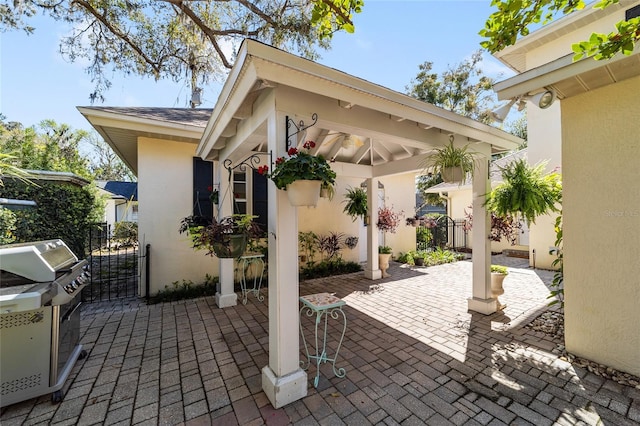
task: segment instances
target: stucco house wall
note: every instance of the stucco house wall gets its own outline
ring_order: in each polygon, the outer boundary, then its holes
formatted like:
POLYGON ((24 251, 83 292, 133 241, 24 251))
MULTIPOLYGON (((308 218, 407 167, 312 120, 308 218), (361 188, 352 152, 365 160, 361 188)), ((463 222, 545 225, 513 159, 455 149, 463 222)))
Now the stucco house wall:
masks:
MULTIPOLYGON (((192 214, 193 204, 193 158, 196 144, 141 137, 138 140, 138 157, 139 239, 142 249, 147 244, 151 244, 151 257, 150 294, 154 294, 177 281, 187 280, 196 283, 202 283, 206 274, 218 276, 218 258, 206 256, 204 251, 196 251, 191 247, 188 235, 178 233, 181 219, 192 214)), ((142 267, 141 294, 144 295, 145 271, 142 267)))
POLYGON ((640 122, 638 118, 638 94, 640 90, 640 76, 561 101, 562 103, 562 120, 564 188, 563 217, 564 221, 565 327, 566 349, 572 353, 636 375, 640 375, 640 283, 640 263, 637 258, 640 244, 640 143, 640 122))
POLYGON ((546 88, 559 88, 561 101, 545 112, 528 108, 530 137, 534 131, 556 140, 558 131, 555 127, 560 123, 563 188, 563 234, 565 310, 565 341, 567 350, 577 355, 640 376, 640 330, 637 326, 640 319, 640 264, 636 261, 640 238, 640 194, 638 165, 640 161, 640 124, 637 119, 640 88, 637 63, 638 48, 628 56, 620 54, 609 60, 599 61, 587 59, 572 64, 571 44, 588 38, 592 32, 607 33, 614 30, 614 24, 625 19, 625 13, 640 5, 640 1, 627 1, 598 10, 587 7, 535 32, 495 55, 522 74, 497 84, 496 89, 502 99, 546 88))

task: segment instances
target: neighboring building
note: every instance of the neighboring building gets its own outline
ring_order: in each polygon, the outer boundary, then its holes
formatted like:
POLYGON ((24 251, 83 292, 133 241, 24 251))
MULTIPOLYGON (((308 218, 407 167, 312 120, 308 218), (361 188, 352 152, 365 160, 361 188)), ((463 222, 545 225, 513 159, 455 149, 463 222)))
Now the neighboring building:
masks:
POLYGON ((138 222, 138 216, 137 182, 103 181, 97 181, 96 183, 102 196, 106 200, 104 220, 112 233, 117 222, 138 222))
POLYGON ((602 10, 588 8, 571 14, 536 31, 495 55, 518 72, 517 76, 498 83, 495 87, 500 99, 506 100, 550 90, 556 93, 558 100, 549 109, 528 108, 528 132, 530 139, 547 138, 554 144, 561 145, 563 186, 563 238, 565 307, 564 312, 566 349, 571 353, 635 375, 640 375, 640 265, 638 261, 638 247, 640 243, 640 129, 640 44, 628 55, 618 54, 609 60, 597 61, 590 58, 574 62, 570 45, 589 38, 592 33, 608 33, 614 30, 614 23, 640 15, 640 0, 616 3, 602 10))

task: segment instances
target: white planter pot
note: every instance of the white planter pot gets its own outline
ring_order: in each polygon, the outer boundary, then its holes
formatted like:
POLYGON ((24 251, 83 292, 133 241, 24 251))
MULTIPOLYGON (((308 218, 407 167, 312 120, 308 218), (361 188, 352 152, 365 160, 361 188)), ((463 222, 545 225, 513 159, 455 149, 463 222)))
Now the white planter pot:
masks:
POLYGON ((388 277, 391 275, 386 272, 389 267, 389 262, 391 255, 392 254, 383 254, 379 253, 379 267, 382 272, 382 277, 388 277))
POLYGON ((491 285, 492 297, 496 299, 498 307, 498 309, 502 309, 507 306, 500 303, 498 296, 504 294, 503 282, 506 276, 506 274, 491 272, 491 285))
POLYGON ((462 184, 464 179, 464 174, 460 167, 447 167, 442 169, 441 176, 444 182, 449 183, 455 183, 462 184))
POLYGON ((321 181, 317 180, 297 180, 286 186, 286 191, 291 205, 296 206, 316 206, 318 202, 320 194, 321 181))

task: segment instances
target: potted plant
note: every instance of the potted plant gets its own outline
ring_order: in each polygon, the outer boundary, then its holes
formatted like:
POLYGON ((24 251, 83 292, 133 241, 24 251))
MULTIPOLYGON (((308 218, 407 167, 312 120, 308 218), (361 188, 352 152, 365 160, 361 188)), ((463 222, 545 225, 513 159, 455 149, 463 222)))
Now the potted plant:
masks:
POLYGON ((504 294, 503 282, 508 273, 507 267, 499 265, 491 265, 491 286, 492 296, 497 300, 498 309, 504 309, 505 305, 501 304, 499 300, 498 301, 498 296, 504 294))
POLYGON ((378 220, 377 225, 378 229, 384 232, 390 232, 394 234, 401 222, 401 216, 403 216, 403 212, 397 212, 393 210, 393 208, 384 206, 378 209, 378 220))
POLYGON ((367 193, 363 188, 358 187, 354 188, 348 188, 344 200, 345 205, 343 212, 351 216, 354 222, 360 216, 364 221, 367 216, 368 211, 367 198, 367 193))
POLYGON ((477 153, 469 150, 469 144, 459 148, 453 147, 453 139, 451 136, 449 144, 441 148, 437 148, 430 154, 426 158, 424 164, 425 169, 430 169, 432 173, 439 174, 444 182, 462 184, 469 173, 472 177, 474 172, 477 153))
POLYGON ((531 167, 523 158, 512 162, 500 170, 503 182, 497 185, 487 196, 486 206, 489 210, 502 217, 519 217, 526 220, 527 224, 534 223, 536 217, 553 212, 558 212, 562 196, 562 185, 560 175, 556 172, 544 174, 545 163, 541 163, 531 167))
POLYGON ((386 272, 389 267, 389 263, 392 253, 392 248, 388 246, 378 246, 379 260, 379 267, 382 272, 382 277, 386 277, 391 276, 386 272))
POLYGON ((333 185, 326 182, 321 183, 320 193, 320 197, 323 198, 327 198, 328 200, 332 200, 335 195, 335 189, 333 185))
POLYGON ((188 233, 192 241, 192 246, 196 249, 207 249, 207 255, 214 255, 219 258, 236 258, 241 256, 245 250, 249 239, 259 238, 263 233, 261 229, 253 220, 256 216, 241 214, 234 214, 234 215, 222 218, 219 220, 211 220, 197 216, 190 216, 183 219, 179 230, 180 233, 188 233))
POLYGON ((306 141, 303 146, 304 150, 300 150, 291 147, 288 151, 289 158, 280 157, 276 159, 274 169, 269 173, 268 166, 262 166, 257 169, 258 173, 264 175, 273 181, 278 189, 285 190, 292 205, 297 206, 316 206, 320 193, 321 185, 332 186, 335 182, 336 175, 324 157, 311 155, 308 151, 316 145, 314 141, 306 141))

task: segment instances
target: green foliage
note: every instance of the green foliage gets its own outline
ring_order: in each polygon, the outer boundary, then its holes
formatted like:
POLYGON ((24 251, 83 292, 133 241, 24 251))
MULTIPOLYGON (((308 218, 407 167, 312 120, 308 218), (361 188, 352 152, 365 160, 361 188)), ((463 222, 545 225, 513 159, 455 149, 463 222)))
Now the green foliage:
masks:
POLYGON ((161 290, 155 295, 150 297, 148 303, 153 304, 161 303, 207 296, 211 296, 215 295, 218 281, 218 277, 213 277, 207 274, 203 283, 199 284, 195 284, 189 280, 182 280, 182 282, 177 281, 173 282, 171 287, 165 286, 165 290, 161 290))
POLYGON ((315 255, 317 251, 317 241, 318 237, 312 230, 307 232, 299 232, 298 236, 299 246, 300 250, 306 258, 306 262, 307 266, 312 266, 315 262, 315 255))
POLYGON ((312 265, 307 265, 300 269, 300 279, 311 279, 357 272, 362 270, 361 266, 356 262, 346 261, 339 257, 321 261, 312 265))
POLYGON ((423 174, 417 177, 416 187, 418 192, 423 200, 423 205, 418 207, 417 210, 419 210, 425 205, 430 205, 437 206, 446 204, 446 200, 438 195, 440 194, 427 193, 426 190, 444 181, 439 173, 429 173, 427 174, 423 174))
POLYGON ((90 132, 86 140, 91 148, 91 157, 89 169, 94 179, 109 181, 135 181, 135 176, 127 166, 106 142, 95 132, 90 132))
POLYGON ((482 52, 478 50, 468 59, 454 67, 450 67, 439 76, 431 72, 433 65, 432 61, 419 65, 419 72, 415 79, 411 81, 411 85, 406 87, 407 94, 413 97, 467 117, 489 124, 492 120, 490 113, 494 105, 495 94, 493 90, 494 81, 485 75, 480 65, 482 58, 482 52))
POLYGON ((345 246, 345 234, 343 233, 330 232, 329 234, 323 235, 318 235, 316 239, 318 249, 321 253, 324 260, 332 260, 341 257, 341 251, 345 246))
POLYGON ((501 170, 503 181, 487 196, 486 207, 500 217, 522 217, 528 224, 535 223, 535 218, 541 215, 559 211, 557 205, 562 201, 562 184, 560 175, 555 172, 544 175, 545 163, 541 163, 531 167, 523 158, 510 163, 501 170))
POLYGON ((89 188, 82 188, 71 184, 46 181, 37 181, 37 186, 14 179, 5 179, 4 186, 2 193, 2 197, 36 201, 37 207, 33 209, 22 210, 14 212, 16 219, 16 227, 15 232, 16 242, 26 242, 38 240, 57 239, 62 239, 80 259, 86 256, 86 241, 91 223, 95 220, 94 197, 89 188))
MULTIPOLYGON (((529 28, 534 25, 545 24, 551 21, 559 15, 565 15, 585 7, 585 2, 581 0, 493 0, 492 5, 498 10, 489 16, 484 27, 479 33, 485 39, 479 44, 490 52, 494 53, 516 43, 519 36, 525 36, 529 34, 529 28)), ((632 53, 635 45, 640 39, 640 18, 633 18, 627 21, 623 20, 615 24, 615 30, 607 34, 594 33, 586 40, 571 45, 574 52, 574 62, 588 56, 600 60, 609 59, 619 52, 628 55, 632 53)), ((602 9, 620 0, 602 0, 594 4, 593 8, 602 9)))
POLYGON ((425 227, 416 227, 416 245, 419 247, 427 247, 433 238, 432 233, 430 229, 425 227))
POLYGON ((452 138, 449 144, 441 148, 437 148, 424 159, 423 166, 426 172, 430 170, 434 173, 442 175, 444 168, 457 168, 461 170, 464 177, 468 174, 473 175, 477 153, 469 150, 469 144, 462 147, 454 147, 452 138))
MULTIPOLYGON (((290 147, 288 154, 289 158, 280 157, 276 160, 274 170, 268 174, 268 166, 263 166, 258 168, 258 172, 266 176, 273 181, 278 189, 286 190, 287 185, 298 180, 315 180, 320 181, 326 185, 333 185, 335 182, 336 174, 331 168, 329 164, 324 157, 309 154, 309 152, 290 147)), ((303 147, 308 150, 314 147, 315 143, 311 141, 307 141, 303 147)))
POLYGON ((91 174, 89 170, 89 161, 81 156, 78 150, 80 142, 87 136, 87 132, 83 130, 72 130, 67 124, 58 124, 52 120, 44 120, 38 125, 39 131, 34 127, 24 129, 20 123, 13 123, 12 127, 0 122, 0 152, 12 156, 12 165, 18 168, 28 170, 40 170, 64 172, 70 172, 87 179, 91 179, 91 174))
POLYGON ((551 285, 554 289, 550 293, 547 299, 553 299, 549 304, 549 306, 560 303, 561 307, 564 307, 564 288, 563 265, 563 255, 562 244, 563 238, 562 215, 560 215, 555 219, 554 229, 556 234, 555 247, 554 249, 550 250, 549 254, 556 254, 556 259, 552 262, 552 266, 556 269, 551 285))
POLYGON ((405 253, 400 253, 396 260, 399 262, 414 265, 416 258, 424 258, 424 266, 434 266, 447 263, 452 263, 462 259, 464 255, 448 250, 444 250, 438 247, 434 250, 411 250, 405 253))
POLYGON ((125 246, 132 246, 138 243, 138 226, 137 222, 132 222, 122 221, 115 224, 114 229, 113 237, 120 245, 125 246))
POLYGON ((496 273, 506 275, 508 274, 508 269, 506 266, 498 265, 491 265, 490 267, 491 273, 496 273))
POLYGON ((343 212, 352 217, 353 222, 360 216, 363 220, 366 218, 368 212, 367 197, 367 193, 363 188, 359 187, 353 188, 348 188, 343 201, 345 205, 343 212))
POLYGON ((11 210, 4 208, 0 206, 0 245, 5 244, 9 244, 15 242, 16 238, 14 233, 16 229, 16 216, 11 210))
POLYGON ((379 246, 378 249, 378 253, 381 254, 391 254, 392 252, 392 248, 388 246, 379 246))
POLYGON ((37 15, 43 14, 68 25, 67 35, 61 39, 60 51, 64 59, 86 63, 86 71, 94 85, 90 100, 104 101, 104 94, 111 86, 110 77, 116 72, 126 75, 138 75, 157 79, 165 78, 177 81, 191 80, 192 89, 220 79, 232 67, 239 43, 247 37, 287 51, 296 51, 301 55, 312 60, 317 58, 316 48, 328 48, 333 34, 338 31, 354 32, 352 14, 362 11, 364 0, 333 0, 293 1, 285 0, 228 2, 208 0, 198 1, 163 1, 129 0, 103 2, 83 1, 78 2, 24 1, 17 2, 15 7, 0 5, 0 31, 20 29, 31 33, 34 29, 29 23, 37 15), (224 50, 223 45, 232 47, 224 50))

